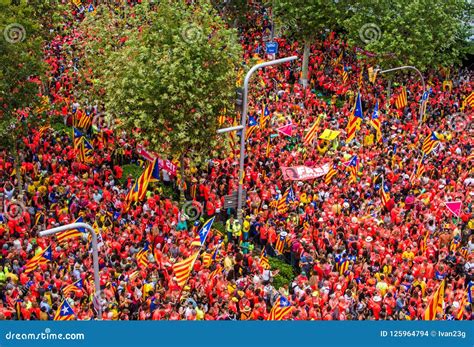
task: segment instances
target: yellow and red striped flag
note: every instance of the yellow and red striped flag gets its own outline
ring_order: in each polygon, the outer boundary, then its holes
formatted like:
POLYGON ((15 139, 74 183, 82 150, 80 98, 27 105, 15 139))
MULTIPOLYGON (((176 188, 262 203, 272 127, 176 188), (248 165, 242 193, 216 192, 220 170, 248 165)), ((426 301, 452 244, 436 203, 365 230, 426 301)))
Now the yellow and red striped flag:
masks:
POLYGON ((280 297, 275 303, 272 308, 268 317, 267 320, 281 320, 284 318, 293 311, 294 308, 290 303, 284 296, 280 296, 280 297))
POLYGON ((422 153, 423 151, 424 155, 427 155, 435 149, 439 143, 439 139, 440 140, 434 131, 424 140, 424 141, 422 145, 422 153))
POLYGON ((337 164, 334 164, 330 169, 326 175, 325 176, 325 182, 328 186, 331 183, 332 179, 337 173, 337 164))
POLYGON ((51 246, 48 246, 46 249, 41 252, 37 254, 26 263, 24 273, 28 274, 29 273, 33 271, 40 265, 48 262, 52 260, 52 257, 51 246))
POLYGON ((175 274, 177 283, 181 287, 183 287, 190 275, 192 270, 192 266, 193 266, 196 259, 200 252, 196 252, 196 253, 185 259, 173 265, 173 270, 175 274))
POLYGON ((221 273, 223 269, 222 266, 218 265, 217 265, 216 269, 212 271, 209 275, 209 280, 211 280, 217 276, 217 275, 221 273))
POLYGON ((321 122, 321 117, 318 117, 314 124, 308 129, 306 134, 304 137, 303 143, 306 145, 308 145, 312 144, 313 141, 317 134, 317 133, 319 126, 320 120, 321 122))
POLYGON ((63 301, 59 307, 54 317, 54 320, 72 320, 76 317, 73 310, 69 304, 67 300, 63 300, 63 301))
POLYGON ((202 261, 203 268, 204 267, 209 267, 211 265, 212 261, 212 255, 206 252, 201 255, 202 261))
POLYGON ((442 312, 443 310, 444 299, 445 285, 445 280, 443 280, 433 295, 433 296, 428 306, 425 311, 424 316, 424 320, 433 320, 435 319, 438 312, 442 312))
POLYGON ((462 105, 461 110, 463 111, 467 104, 468 105, 471 107, 474 107, 474 92, 470 92, 472 93, 464 99, 462 105))
POLYGON ((260 265, 265 269, 270 269, 270 266, 266 251, 266 250, 267 249, 263 248, 260 258, 260 265))
POLYGON ((146 268, 149 266, 149 262, 148 255, 149 254, 148 245, 145 245, 144 248, 139 251, 136 255, 136 260, 139 267, 146 268))
MULTIPOLYGON (((76 229, 72 229, 60 232, 56 234, 58 243, 61 243, 69 239, 77 237, 81 237, 88 232, 83 228, 74 228, 76 229)), ((76 223, 82 223, 84 218, 80 217, 79 217, 73 222, 76 223)))
POLYGON ((400 93, 396 98, 395 100, 395 104, 398 109, 406 107, 408 104, 407 100, 407 96, 406 87, 402 87, 402 89, 400 93))
POLYGON ((363 114, 361 100, 360 93, 358 93, 355 106, 354 111, 350 116, 350 118, 347 127, 347 136, 346 143, 347 143, 351 142, 354 138, 357 130, 363 118, 363 114))

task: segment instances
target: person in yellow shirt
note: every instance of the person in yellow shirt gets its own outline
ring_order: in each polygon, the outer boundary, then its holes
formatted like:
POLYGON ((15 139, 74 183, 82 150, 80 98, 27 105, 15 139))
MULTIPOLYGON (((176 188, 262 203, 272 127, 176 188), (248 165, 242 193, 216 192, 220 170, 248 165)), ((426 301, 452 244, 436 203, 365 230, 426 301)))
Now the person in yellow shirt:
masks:
POLYGON ((384 297, 388 289, 388 285, 385 281, 385 277, 382 273, 380 276, 380 280, 378 282, 376 286, 376 289, 379 290, 380 293, 382 297, 384 297))
POLYGON ((409 246, 407 249, 407 250, 402 253, 402 259, 404 260, 413 261, 413 260, 415 256, 413 252, 409 246))

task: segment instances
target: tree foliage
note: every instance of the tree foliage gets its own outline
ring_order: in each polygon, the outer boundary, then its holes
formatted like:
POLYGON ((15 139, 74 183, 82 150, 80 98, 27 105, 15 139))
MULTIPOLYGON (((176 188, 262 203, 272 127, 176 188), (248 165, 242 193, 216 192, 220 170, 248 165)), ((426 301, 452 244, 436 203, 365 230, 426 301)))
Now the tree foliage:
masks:
POLYGON ((85 23, 87 32, 100 36, 86 47, 89 63, 94 66, 95 85, 104 92, 105 105, 108 113, 121 120, 121 126, 130 131, 139 139, 149 140, 151 150, 176 157, 186 156, 196 161, 206 156, 216 144, 217 117, 223 109, 231 107, 238 64, 241 53, 235 31, 227 27, 208 1, 195 1, 193 5, 188 5, 183 2, 163 1, 156 8, 146 3, 134 7, 127 16, 109 12, 100 12, 85 23))
POLYGON ((14 6, 0 2, 0 26, 1 30, 0 43, 0 137, 1 147, 13 148, 22 133, 26 130, 27 122, 31 121, 31 117, 23 117, 17 112, 24 110, 31 114, 30 110, 38 103, 40 79, 45 67, 42 58, 42 50, 43 40, 41 35, 42 27, 40 22, 35 15, 35 10, 31 5, 23 4, 14 6))
POLYGON ((399 0, 395 1, 385 0, 376 1, 364 0, 352 1, 348 9, 348 16, 344 23, 352 44, 378 54, 378 60, 381 66, 388 67, 403 65, 414 65, 422 70, 440 65, 446 66, 459 62, 467 48, 468 26, 469 18, 472 18, 472 7, 467 0, 399 0))

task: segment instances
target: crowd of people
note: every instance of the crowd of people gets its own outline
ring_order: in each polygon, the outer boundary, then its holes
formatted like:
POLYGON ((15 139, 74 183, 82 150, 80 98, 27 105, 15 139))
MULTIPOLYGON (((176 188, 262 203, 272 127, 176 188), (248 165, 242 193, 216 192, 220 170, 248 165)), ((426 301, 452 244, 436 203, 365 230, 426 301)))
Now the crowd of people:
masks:
MULTIPOLYGON (((75 88, 82 82, 80 41, 85 37, 78 24, 83 15, 74 10, 64 15, 63 26, 52 28, 55 37, 44 47, 45 61, 48 65, 50 117, 61 120, 71 131, 65 132, 48 127, 32 129, 23 138, 21 173, 15 171, 14 156, 5 150, 0 152, 0 172, 3 206, 15 205, 20 211, 12 215, 11 208, 4 208, 0 226, 0 319, 51 320, 65 299, 79 321, 98 318, 93 303, 94 288, 90 242, 86 235, 59 242, 55 237, 38 237, 38 231, 81 220, 94 226, 100 235, 99 256, 102 320, 265 320, 282 296, 294 307, 284 320, 421 320, 442 282, 446 289, 435 319, 472 319, 470 292, 474 274, 473 200, 474 192, 472 107, 462 102, 474 89, 472 71, 460 68, 440 69, 425 72, 430 92, 423 122, 418 119, 423 87, 417 76, 399 75, 389 91, 384 77, 370 81, 368 60, 335 33, 328 33, 311 45, 308 86, 300 84, 299 62, 261 69, 250 89, 249 114, 258 124, 247 140, 244 185, 247 195, 241 224, 234 209, 224 208, 224 197, 233 193, 238 185, 238 150, 235 135, 229 135, 230 150, 208 160, 206 168, 186 167, 186 198, 201 209, 196 220, 187 215, 167 188, 178 189, 176 174, 161 170, 162 182, 151 184, 144 200, 128 208, 125 199, 135 179, 123 176, 123 164, 145 165, 146 161, 136 150, 138 145, 128 134, 105 128, 100 116, 107 111, 98 104, 85 104, 76 99, 75 88), (185 285, 179 285, 172 265, 193 255, 199 247, 191 245, 206 217, 217 217, 203 248, 185 285), (88 135, 94 149, 91 163, 80 162, 71 136, 72 126, 80 113, 96 115, 88 135), (284 180, 280 167, 320 167, 326 163, 336 170, 332 178, 321 177, 305 181, 284 180), (274 283, 279 271, 266 265, 266 257, 278 258, 291 266, 294 276, 278 288, 274 283), (347 126, 359 91, 364 118, 352 141, 347 142, 347 126), (436 149, 424 157, 424 174, 412 178, 422 157, 422 143, 434 130, 440 139, 436 149), (309 144, 303 141, 307 130, 318 120, 318 134, 327 128, 341 132, 332 142, 316 138, 309 144), (52 258, 31 271, 25 271, 28 260, 51 246, 52 258), (369 121, 378 101, 381 121, 381 142, 369 121), (393 101, 405 85, 409 103, 398 109, 393 101), (444 204, 448 201, 462 201, 461 211, 454 216, 444 204), (343 165, 356 155, 358 159, 355 176, 343 165), (383 204, 379 185, 387 186, 390 199, 383 204), (142 249, 149 249, 145 265, 136 258, 142 249), (278 133, 277 128, 292 123, 289 135, 278 133), (448 79, 453 84, 448 88, 442 83, 448 79)), ((244 54, 241 62, 249 67, 257 59, 268 59, 264 49, 265 29, 270 24, 267 9, 255 5, 240 33, 244 54)), ((278 56, 303 55, 302 43, 283 36, 274 39, 279 45, 278 56)), ((234 124, 230 114, 224 124, 234 124)))

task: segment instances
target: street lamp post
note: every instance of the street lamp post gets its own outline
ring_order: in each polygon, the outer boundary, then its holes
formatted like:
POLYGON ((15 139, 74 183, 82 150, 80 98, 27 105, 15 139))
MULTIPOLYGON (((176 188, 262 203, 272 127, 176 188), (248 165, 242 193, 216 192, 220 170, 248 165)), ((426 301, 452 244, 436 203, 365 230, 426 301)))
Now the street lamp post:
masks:
MULTIPOLYGON (((385 70, 377 70, 377 72, 381 74, 395 71, 405 69, 411 69, 416 71, 420 77, 423 87, 423 95, 426 91, 426 88, 424 78, 420 71, 415 67, 413 66, 403 66, 399 67, 385 70)), ((419 123, 421 124, 423 120, 423 105, 421 105, 420 108, 420 116, 419 123)))
POLYGON ((247 73, 244 81, 243 92, 243 108, 241 122, 241 126, 219 129, 217 133, 223 133, 238 130, 242 130, 241 134, 240 153, 239 178, 238 194, 237 209, 237 217, 240 223, 242 223, 242 207, 243 203, 242 199, 243 193, 243 175, 244 167, 245 145, 246 124, 247 120, 248 104, 248 87, 249 81, 254 72, 259 69, 267 66, 276 65, 292 61, 299 58, 296 56, 292 56, 288 57, 265 62, 258 64, 254 65, 247 73))
MULTIPOLYGON (((46 230, 39 232, 40 237, 50 236, 63 231, 74 229, 84 228, 91 234, 92 238, 93 267, 94 273, 95 295, 96 300, 100 300, 100 283, 99 274, 98 255, 97 236, 95 231, 89 224, 85 223, 73 223, 46 230)), ((97 308, 98 314, 98 319, 101 320, 102 318, 102 308, 100 302, 97 308)))

